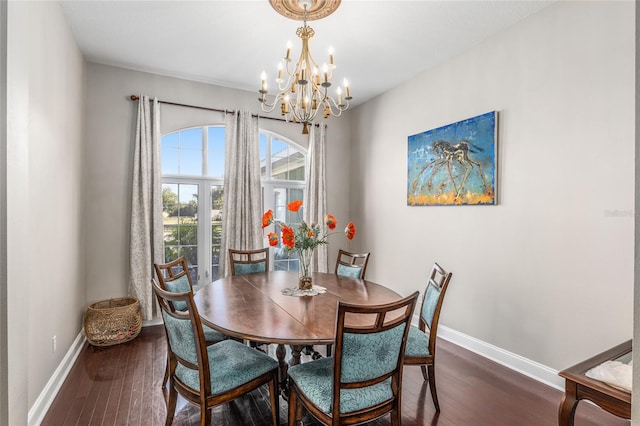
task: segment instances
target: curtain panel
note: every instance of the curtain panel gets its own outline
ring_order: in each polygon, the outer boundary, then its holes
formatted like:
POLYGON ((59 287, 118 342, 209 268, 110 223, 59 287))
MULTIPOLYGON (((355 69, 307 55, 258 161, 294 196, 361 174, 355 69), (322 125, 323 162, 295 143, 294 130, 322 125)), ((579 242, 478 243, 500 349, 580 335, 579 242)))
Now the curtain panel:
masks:
MULTIPOLYGON (((327 213, 326 180, 326 150, 325 145, 326 125, 323 123, 318 126, 313 126, 313 130, 309 136, 309 145, 306 168, 306 177, 307 185, 305 193, 304 208, 305 221, 308 223, 324 223, 324 218, 327 213)), ((315 251, 316 254, 311 262, 310 271, 324 272, 328 272, 328 249, 327 245, 320 245, 315 251)))
POLYGON ((150 320, 159 315, 152 289, 151 280, 154 275, 153 263, 163 263, 163 232, 160 145, 161 136, 160 129, 160 111, 158 99, 154 97, 152 105, 148 96, 140 96, 139 101, 135 140, 133 168, 131 221, 129 295, 138 299, 141 307, 142 319, 150 320))
POLYGON ((262 199, 259 152, 259 140, 258 119, 246 110, 226 115, 226 126, 224 194, 222 217, 222 226, 221 249, 219 265, 221 278, 229 275, 228 249, 250 250, 262 248, 264 244, 261 225, 262 207, 262 199))

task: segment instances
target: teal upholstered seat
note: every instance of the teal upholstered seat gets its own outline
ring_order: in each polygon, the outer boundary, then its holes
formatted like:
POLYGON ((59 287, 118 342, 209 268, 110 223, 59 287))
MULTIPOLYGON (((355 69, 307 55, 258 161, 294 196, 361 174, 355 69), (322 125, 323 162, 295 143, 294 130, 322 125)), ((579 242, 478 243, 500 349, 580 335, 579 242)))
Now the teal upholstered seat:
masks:
POLYGON ((437 330, 442 303, 452 275, 435 263, 432 268, 424 294, 420 312, 418 327, 412 326, 409 331, 405 352, 405 365, 420 365, 425 381, 428 381, 436 411, 440 411, 437 395, 435 376, 435 359, 437 330))
POLYGON ((241 250, 229 249, 228 251, 230 266, 230 274, 231 276, 263 272, 267 272, 269 269, 269 257, 268 248, 262 248, 264 249, 252 250, 241 250))
MULTIPOLYGON (((163 290, 174 293, 180 293, 193 292, 193 287, 187 261, 183 256, 173 261, 165 264, 154 264, 158 284, 163 290)), ((228 336, 220 332, 205 325, 202 325, 205 341, 209 344, 213 344, 219 342, 228 338, 228 336)), ((168 302, 175 310, 184 311, 188 308, 184 301, 168 302)), ((163 386, 165 386, 169 377, 169 362, 167 359, 167 366, 163 382, 163 386)))
POLYGON ((428 335, 423 332, 417 327, 411 326, 409 333, 405 351, 405 355, 414 357, 425 356, 425 357, 430 355, 429 350, 429 342, 428 335))
MULTIPOLYGON (((271 419, 273 425, 279 425, 278 382, 278 362, 264 353, 250 348, 234 340, 225 340, 214 345, 206 346, 200 317, 194 303, 192 291, 178 293, 165 291, 154 281, 153 288, 161 308, 167 339, 170 362, 170 388, 166 424, 172 424, 178 393, 187 400, 200 406, 201 425, 212 425, 210 408, 229 401, 256 389, 268 383, 272 414, 271 419), (179 302, 184 303, 187 309, 179 311, 173 308, 179 302)), ((214 420, 213 424, 221 423, 214 420)))
POLYGON ((399 422, 401 418, 400 403, 402 357, 413 311, 418 297, 418 291, 411 295, 392 303, 374 306, 370 305, 361 306, 340 302, 338 307, 337 322, 336 350, 334 356, 290 367, 288 371, 289 381, 289 426, 300 419, 303 407, 323 424, 336 424, 350 420, 369 421, 390 412, 399 422), (359 326, 349 326, 354 316, 358 316, 359 326), (345 325, 346 315, 351 320, 345 325))

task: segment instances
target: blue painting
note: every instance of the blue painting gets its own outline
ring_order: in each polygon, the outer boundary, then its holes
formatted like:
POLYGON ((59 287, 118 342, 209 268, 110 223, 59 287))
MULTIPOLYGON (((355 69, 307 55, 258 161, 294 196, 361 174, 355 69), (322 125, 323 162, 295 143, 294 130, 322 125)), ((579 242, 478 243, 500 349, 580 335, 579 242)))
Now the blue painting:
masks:
POLYGON ((496 161, 497 139, 497 111, 492 111, 484 114, 408 137, 408 169, 407 204, 411 206, 436 205, 496 205, 496 161))

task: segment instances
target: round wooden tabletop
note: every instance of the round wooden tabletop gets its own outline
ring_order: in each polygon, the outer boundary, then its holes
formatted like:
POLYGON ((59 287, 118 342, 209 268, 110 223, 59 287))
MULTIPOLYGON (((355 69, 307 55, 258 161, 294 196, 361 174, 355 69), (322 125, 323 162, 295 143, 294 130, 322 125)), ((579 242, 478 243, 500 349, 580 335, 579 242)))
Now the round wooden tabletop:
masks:
POLYGON ((195 294, 195 302, 203 323, 230 336, 257 342, 296 345, 332 344, 334 340, 337 306, 338 300, 358 304, 380 304, 394 301, 401 297, 398 293, 386 287, 369 281, 342 277, 327 273, 313 273, 313 284, 327 288, 326 292, 315 296, 296 297, 281 294, 283 289, 298 286, 298 271, 271 271, 266 273, 239 275, 218 280, 206 285, 195 294))

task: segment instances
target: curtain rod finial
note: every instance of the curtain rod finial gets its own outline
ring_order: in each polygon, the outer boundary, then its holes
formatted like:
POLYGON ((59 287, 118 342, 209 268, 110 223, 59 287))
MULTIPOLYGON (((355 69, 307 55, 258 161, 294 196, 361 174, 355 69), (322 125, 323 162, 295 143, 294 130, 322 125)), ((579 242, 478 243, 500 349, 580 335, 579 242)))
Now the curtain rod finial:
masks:
POLYGON ((135 95, 131 95, 130 98, 133 102, 134 101, 139 99, 139 97, 135 95))

